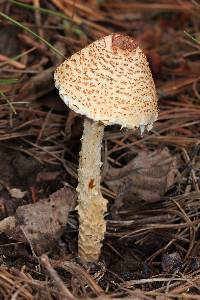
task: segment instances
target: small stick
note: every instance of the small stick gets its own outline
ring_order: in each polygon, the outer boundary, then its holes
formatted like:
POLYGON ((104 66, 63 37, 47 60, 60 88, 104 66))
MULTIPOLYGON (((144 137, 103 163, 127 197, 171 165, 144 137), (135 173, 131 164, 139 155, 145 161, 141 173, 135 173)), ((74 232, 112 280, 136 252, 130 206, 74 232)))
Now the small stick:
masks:
POLYGON ((0 54, 0 62, 5 62, 10 65, 16 68, 17 69, 25 69, 26 67, 25 65, 19 62, 15 61, 4 55, 0 54))
POLYGON ((26 231, 23 227, 24 226, 20 226, 20 228, 24 235, 30 246, 33 257, 37 258, 37 256, 35 252, 32 244, 30 239, 29 239, 28 235, 26 231))
POLYGON ((40 5, 40 0, 33 0, 33 3, 36 9, 35 12, 35 18, 36 24, 38 27, 38 32, 40 36, 44 38, 44 34, 41 24, 42 23, 41 20, 41 16, 39 11, 40 5))
POLYGON ((26 45, 29 47, 32 47, 36 49, 41 53, 47 55, 48 53, 46 46, 35 40, 30 36, 24 33, 19 34, 18 36, 20 40, 21 41, 26 45))
POLYGON ((65 296, 63 299, 66 300, 76 300, 78 299, 74 297, 65 285, 64 283, 58 275, 56 271, 54 270, 49 261, 49 259, 47 255, 43 254, 41 257, 41 262, 43 266, 47 271, 52 280, 54 280, 55 283, 57 287, 65 296))

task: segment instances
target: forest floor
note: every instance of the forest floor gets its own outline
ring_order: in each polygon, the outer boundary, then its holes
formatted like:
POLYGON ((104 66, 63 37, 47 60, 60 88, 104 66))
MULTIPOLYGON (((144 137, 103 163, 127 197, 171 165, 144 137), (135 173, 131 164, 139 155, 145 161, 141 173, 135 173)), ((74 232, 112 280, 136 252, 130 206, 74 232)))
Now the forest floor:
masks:
POLYGON ((187 299, 200 299, 200 92, 200 4, 198 0, 167 1, 79 0, 19 0, 0 1, 0 232, 0 299, 97 299, 136 299, 140 300, 187 299), (159 99, 159 119, 155 124, 152 131, 141 136, 139 130, 120 130, 119 126, 106 127, 103 145, 102 193, 108 200, 107 229, 99 263, 86 266, 80 262, 77 253, 78 220, 75 208, 78 160, 83 119, 68 109, 59 97, 53 81, 53 71, 64 59, 93 41, 112 32, 124 33, 134 37, 145 51, 154 77, 159 99))

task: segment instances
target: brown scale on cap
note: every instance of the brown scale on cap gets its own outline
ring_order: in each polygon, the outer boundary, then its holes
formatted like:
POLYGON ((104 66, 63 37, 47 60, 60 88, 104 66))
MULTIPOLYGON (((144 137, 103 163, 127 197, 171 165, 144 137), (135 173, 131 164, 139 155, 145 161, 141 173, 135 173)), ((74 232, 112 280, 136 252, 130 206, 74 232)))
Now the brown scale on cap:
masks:
POLYGON ((113 34, 112 39, 112 45, 113 49, 119 48, 119 49, 131 51, 135 50, 138 46, 138 43, 132 38, 126 35, 117 34, 113 34))
POLYGON ((157 97, 155 87, 146 57, 143 52, 133 38, 119 34, 113 34, 96 41, 73 55, 57 68, 54 76, 56 86, 59 90, 61 96, 64 101, 71 109, 96 121, 100 121, 107 125, 118 124, 124 127, 131 128, 147 126, 147 130, 151 128, 153 123, 157 118, 157 97))

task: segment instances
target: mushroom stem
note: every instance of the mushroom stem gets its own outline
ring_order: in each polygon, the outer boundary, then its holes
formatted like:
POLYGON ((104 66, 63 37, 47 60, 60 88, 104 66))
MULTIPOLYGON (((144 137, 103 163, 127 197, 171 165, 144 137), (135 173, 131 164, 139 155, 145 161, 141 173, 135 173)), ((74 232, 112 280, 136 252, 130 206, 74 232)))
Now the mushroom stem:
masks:
POLYGON ((84 129, 82 139, 82 148, 80 153, 80 157, 78 175, 78 179, 79 181, 77 189, 78 193, 78 206, 77 206, 79 217, 79 231, 78 250, 81 260, 85 262, 93 262, 99 260, 100 251, 102 246, 101 241, 103 240, 106 229, 106 222, 104 218, 104 215, 107 210, 107 200, 103 198, 100 190, 101 174, 100 174, 102 162, 101 161, 101 148, 104 129, 104 125, 85 118, 84 123, 84 129))

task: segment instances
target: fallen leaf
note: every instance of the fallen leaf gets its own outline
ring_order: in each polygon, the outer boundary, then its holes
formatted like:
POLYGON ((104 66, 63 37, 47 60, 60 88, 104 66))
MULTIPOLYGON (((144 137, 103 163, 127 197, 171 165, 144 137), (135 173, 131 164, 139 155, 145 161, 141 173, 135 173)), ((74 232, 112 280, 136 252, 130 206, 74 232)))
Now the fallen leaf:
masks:
POLYGON ((168 253, 164 253, 162 257, 162 267, 163 271, 169 273, 167 274, 173 273, 177 270, 182 266, 182 260, 179 253, 178 252, 174 252, 169 254, 168 253))
POLYGON ((18 188, 11 188, 10 190, 9 188, 9 192, 11 196, 12 197, 17 199, 21 199, 24 198, 24 197, 26 193, 26 191, 22 191, 18 188))
POLYGON ((44 171, 42 171, 38 173, 36 179, 37 182, 46 181, 50 181, 54 180, 59 176, 60 172, 56 171, 52 172, 44 171))
POLYGON ((118 195, 115 202, 113 206, 115 210, 122 206, 125 199, 133 200, 133 195, 138 199, 154 202, 158 201, 175 182, 179 173, 177 167, 177 160, 175 156, 172 156, 167 148, 162 149, 164 150, 158 150, 150 153, 144 152, 146 151, 139 152, 138 156, 127 164, 127 165, 121 168, 116 168, 110 167, 107 175, 105 181, 109 188, 113 191, 118 195))
POLYGON ((69 211, 75 206, 76 193, 68 187, 64 187, 50 195, 49 199, 44 199, 32 204, 24 205, 17 208, 15 216, 14 216, 16 225, 12 228, 8 228, 8 230, 3 229, 6 234, 14 239, 19 241, 28 242, 34 250, 37 255, 40 255, 45 252, 49 250, 60 237, 63 232, 64 228, 67 223, 69 211))

